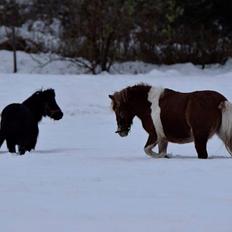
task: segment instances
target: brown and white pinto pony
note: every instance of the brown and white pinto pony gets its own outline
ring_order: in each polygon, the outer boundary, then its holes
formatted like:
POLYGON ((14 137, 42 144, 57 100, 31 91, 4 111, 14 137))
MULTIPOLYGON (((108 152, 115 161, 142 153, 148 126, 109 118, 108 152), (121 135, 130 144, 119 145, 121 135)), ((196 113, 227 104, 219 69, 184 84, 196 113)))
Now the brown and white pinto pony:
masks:
POLYGON ((164 157, 168 157, 167 152, 167 148, 168 142, 179 143, 183 143, 194 142, 199 159, 206 159, 208 155, 206 148, 208 139, 216 133, 224 143, 228 151, 232 154, 232 104, 221 94, 215 91, 206 90, 187 93, 178 92, 170 89, 150 86, 151 85, 139 84, 124 89, 109 96, 112 101, 112 108, 116 115, 117 124, 118 128, 116 132, 122 137, 127 136, 130 130, 134 117, 137 116, 142 122, 143 127, 149 135, 144 150, 147 155, 158 158, 164 157), (152 150, 158 143, 158 154, 152 150))

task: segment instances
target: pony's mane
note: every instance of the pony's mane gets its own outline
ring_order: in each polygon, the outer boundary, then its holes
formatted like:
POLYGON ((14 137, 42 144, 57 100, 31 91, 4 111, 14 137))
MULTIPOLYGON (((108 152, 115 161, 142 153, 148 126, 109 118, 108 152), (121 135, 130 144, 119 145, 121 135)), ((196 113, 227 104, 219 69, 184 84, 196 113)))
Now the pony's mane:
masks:
POLYGON ((33 95, 38 95, 42 94, 49 93, 53 95, 55 95, 55 93, 54 89, 50 88, 45 90, 42 89, 38 90, 33 94, 32 94, 31 98, 33 95))
POLYGON ((37 120, 40 121, 42 118, 44 110, 44 99, 48 99, 51 97, 55 97, 55 93, 54 89, 47 89, 45 90, 41 89, 35 92, 29 97, 24 101, 21 103, 23 104, 29 108, 34 114, 37 120))
POLYGON ((136 93, 143 92, 145 88, 146 89, 151 88, 151 86, 147 84, 143 83, 141 83, 133 86, 129 86, 125 88, 120 91, 116 91, 113 95, 114 102, 113 100, 112 103, 112 108, 114 108, 115 104, 118 106, 119 106, 128 102, 128 96, 132 93, 138 92, 136 93))
POLYGON ((38 90, 35 92, 23 102, 24 104, 28 102, 33 101, 33 99, 35 99, 39 96, 47 94, 55 96, 55 92, 54 89, 50 88, 45 90, 42 89, 38 90))

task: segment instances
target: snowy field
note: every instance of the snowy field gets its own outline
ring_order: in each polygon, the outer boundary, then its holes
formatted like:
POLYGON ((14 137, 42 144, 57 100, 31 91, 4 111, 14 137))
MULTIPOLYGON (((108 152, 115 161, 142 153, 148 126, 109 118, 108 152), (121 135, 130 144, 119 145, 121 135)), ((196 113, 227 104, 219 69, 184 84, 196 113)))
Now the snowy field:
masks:
POLYGON ((136 75, 111 75, 105 74, 96 76, 86 75, 72 75, 0 74, 0 109, 12 102, 21 102, 35 91, 41 88, 55 88, 57 97, 57 101, 64 113, 64 117, 61 121, 55 122, 46 118, 40 123, 40 133, 36 150, 23 156, 9 154, 4 143, 0 151, 0 230, 4 232, 51 232, 90 232, 94 231, 109 232, 139 232, 143 231, 150 232, 197 232, 232 232, 232 160, 219 139, 215 137, 208 144, 209 160, 198 160, 193 144, 180 145, 174 144, 169 145, 168 152, 173 154, 173 159, 153 159, 146 156, 143 151, 147 136, 138 119, 134 120, 131 134, 125 138, 121 138, 115 133, 116 125, 115 117, 110 108, 110 101, 108 94, 132 84, 143 82, 158 86, 167 87, 183 91, 189 91, 198 89, 210 89, 217 90, 224 94, 228 99, 232 100, 232 64, 224 67, 215 67, 205 70, 187 64, 158 68, 146 74, 136 75))

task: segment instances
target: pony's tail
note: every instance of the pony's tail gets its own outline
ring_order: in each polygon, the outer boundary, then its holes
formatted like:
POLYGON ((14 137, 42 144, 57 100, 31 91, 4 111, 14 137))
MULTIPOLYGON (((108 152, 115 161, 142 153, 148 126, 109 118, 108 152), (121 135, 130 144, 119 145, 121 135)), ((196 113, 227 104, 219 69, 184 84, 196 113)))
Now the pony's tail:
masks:
POLYGON ((220 108, 222 113, 221 124, 217 133, 219 137, 222 141, 223 141, 228 152, 232 155, 232 103, 228 101, 224 101, 219 104, 219 110, 220 108))

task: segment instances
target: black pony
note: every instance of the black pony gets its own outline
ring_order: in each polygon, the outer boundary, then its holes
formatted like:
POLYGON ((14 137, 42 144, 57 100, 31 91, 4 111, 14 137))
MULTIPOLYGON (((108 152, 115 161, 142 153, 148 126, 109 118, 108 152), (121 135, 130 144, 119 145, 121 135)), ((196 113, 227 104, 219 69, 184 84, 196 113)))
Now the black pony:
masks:
POLYGON ((12 153, 16 153, 16 149, 15 146, 18 145, 18 150, 20 155, 23 155, 26 151, 30 151, 35 148, 39 131, 38 124, 41 120, 43 116, 48 116, 55 120, 59 120, 63 117, 63 113, 57 104, 55 98, 55 91, 52 89, 43 90, 36 92, 22 103, 14 103, 7 106, 3 109, 1 117, 0 136, 0 147, 5 139, 6 141, 8 150, 12 153))

